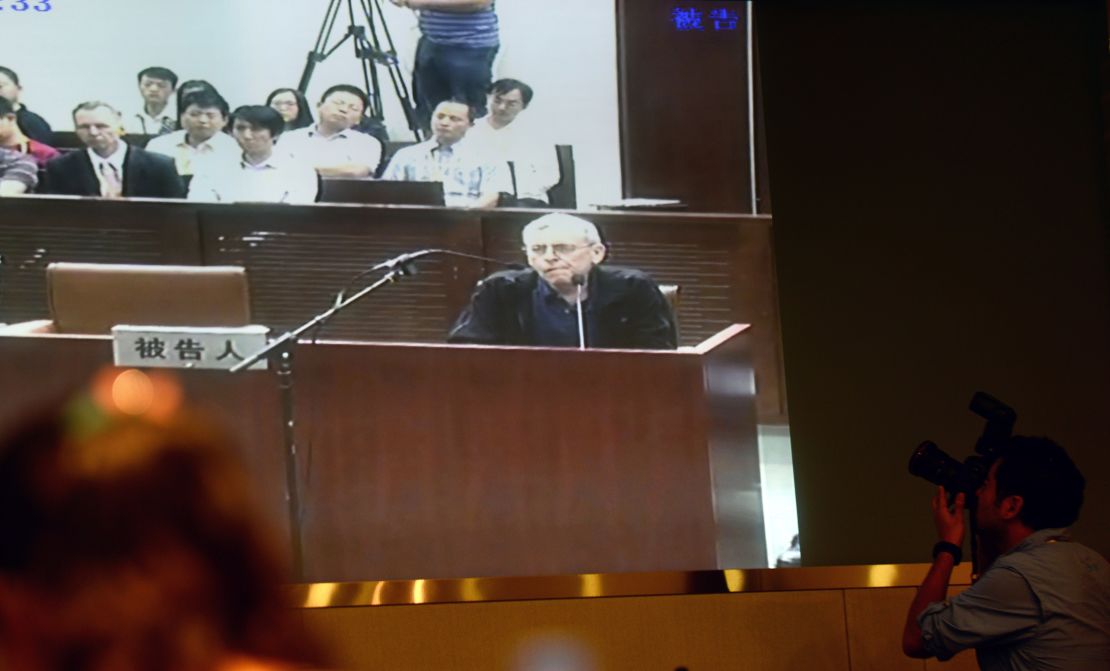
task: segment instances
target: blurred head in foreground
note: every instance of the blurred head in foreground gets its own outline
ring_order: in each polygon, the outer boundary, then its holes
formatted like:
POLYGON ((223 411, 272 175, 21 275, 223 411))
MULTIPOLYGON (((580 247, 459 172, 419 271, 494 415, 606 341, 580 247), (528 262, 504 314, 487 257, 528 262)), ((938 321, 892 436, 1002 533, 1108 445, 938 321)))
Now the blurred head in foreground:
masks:
POLYGON ((156 669, 190 671, 201 669, 262 668, 313 663, 317 660, 278 589, 285 576, 284 567, 254 511, 245 474, 231 454, 227 441, 206 423, 175 408, 128 415, 106 405, 95 393, 53 408, 0 439, 0 655, 0 666, 13 669, 120 670, 156 669))

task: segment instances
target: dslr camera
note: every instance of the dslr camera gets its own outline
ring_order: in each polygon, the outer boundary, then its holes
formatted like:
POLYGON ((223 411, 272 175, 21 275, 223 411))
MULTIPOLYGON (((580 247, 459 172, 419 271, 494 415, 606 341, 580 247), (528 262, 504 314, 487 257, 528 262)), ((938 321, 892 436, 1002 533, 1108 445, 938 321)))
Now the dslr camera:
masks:
POLYGON ((986 478, 991 464, 1011 436, 1017 413, 1009 406, 984 392, 976 392, 971 400, 969 409, 987 421, 975 445, 975 453, 961 462, 944 452, 932 441, 924 441, 912 453, 909 463, 909 472, 930 482, 944 487, 951 498, 962 491, 968 498, 973 497, 986 478))

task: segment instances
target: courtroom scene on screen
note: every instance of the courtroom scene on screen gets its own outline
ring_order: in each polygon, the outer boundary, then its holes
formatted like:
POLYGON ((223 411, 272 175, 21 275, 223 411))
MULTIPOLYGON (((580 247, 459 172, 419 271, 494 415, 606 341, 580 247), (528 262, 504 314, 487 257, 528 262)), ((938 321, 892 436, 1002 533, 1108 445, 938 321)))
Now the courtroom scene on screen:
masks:
POLYGON ((184 394, 228 426, 298 582, 449 579, 799 566, 801 559, 772 239, 773 225, 749 4, 742 2, 633 3, 626 0, 316 0, 282 4, 266 0, 115 0, 110 22, 96 3, 54 1, 47 10, 9 11, 0 58, 0 416, 1 427, 30 402, 55 399, 104 367, 170 374, 184 394), (155 17, 174 29, 150 32, 155 17))

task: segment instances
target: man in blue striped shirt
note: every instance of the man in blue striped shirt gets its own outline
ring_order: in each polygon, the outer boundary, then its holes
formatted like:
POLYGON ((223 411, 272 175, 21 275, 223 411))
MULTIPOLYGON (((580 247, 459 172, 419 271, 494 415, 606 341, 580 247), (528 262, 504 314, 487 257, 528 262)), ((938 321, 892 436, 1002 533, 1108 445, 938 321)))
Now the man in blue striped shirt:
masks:
POLYGON ((418 117, 425 130, 429 130, 431 113, 441 101, 452 99, 463 101, 474 107, 480 116, 486 113, 485 94, 492 81, 492 64, 499 47, 499 28, 493 0, 390 0, 397 6, 410 8, 417 11, 422 35, 417 48, 413 79, 418 117))

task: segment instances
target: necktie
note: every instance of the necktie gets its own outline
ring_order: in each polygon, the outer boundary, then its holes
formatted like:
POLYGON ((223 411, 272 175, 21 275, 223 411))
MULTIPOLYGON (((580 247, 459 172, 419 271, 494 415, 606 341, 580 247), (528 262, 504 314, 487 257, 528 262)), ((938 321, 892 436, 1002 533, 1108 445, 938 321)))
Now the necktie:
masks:
POLYGON ((106 198, 120 198, 122 195, 122 182, 117 168, 111 163, 105 161, 100 163, 101 185, 101 195, 106 198))
POLYGON ((173 119, 167 116, 162 118, 161 127, 158 132, 159 135, 167 134, 175 130, 176 125, 173 119))

